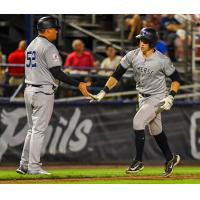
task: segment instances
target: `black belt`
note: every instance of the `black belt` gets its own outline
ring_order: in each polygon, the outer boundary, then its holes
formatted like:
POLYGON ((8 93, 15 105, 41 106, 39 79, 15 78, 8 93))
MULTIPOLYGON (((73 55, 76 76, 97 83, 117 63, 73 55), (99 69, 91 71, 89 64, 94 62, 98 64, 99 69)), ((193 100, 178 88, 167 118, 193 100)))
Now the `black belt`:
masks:
POLYGON ((42 85, 29 84, 27 84, 28 86, 37 87, 41 87, 42 85))
POLYGON ((150 97, 152 95, 150 94, 138 93, 143 97, 150 97))

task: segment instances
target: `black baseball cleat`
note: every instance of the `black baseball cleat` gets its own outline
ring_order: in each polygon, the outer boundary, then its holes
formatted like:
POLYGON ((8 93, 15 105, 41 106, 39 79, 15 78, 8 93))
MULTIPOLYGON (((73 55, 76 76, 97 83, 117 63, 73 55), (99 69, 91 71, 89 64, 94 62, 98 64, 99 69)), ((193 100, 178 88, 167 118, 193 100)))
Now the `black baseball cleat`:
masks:
POLYGON ((17 168, 16 172, 23 175, 27 174, 28 170, 28 168, 23 167, 25 166, 20 165, 18 169, 17 168))
POLYGON ((130 167, 127 168, 126 173, 128 174, 132 173, 136 173, 142 170, 143 170, 144 166, 142 162, 140 161, 134 160, 130 166, 130 167))
POLYGON ((167 177, 171 175, 173 171, 173 169, 180 161, 180 156, 178 155, 174 155, 173 153, 173 157, 172 160, 169 161, 165 163, 165 171, 163 172, 163 176, 167 177))

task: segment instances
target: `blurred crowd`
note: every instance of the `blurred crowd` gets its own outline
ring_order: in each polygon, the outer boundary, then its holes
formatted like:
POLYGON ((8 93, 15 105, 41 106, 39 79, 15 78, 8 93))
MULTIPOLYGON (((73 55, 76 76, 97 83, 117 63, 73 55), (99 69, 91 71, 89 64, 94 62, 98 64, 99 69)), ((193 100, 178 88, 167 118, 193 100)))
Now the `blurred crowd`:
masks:
MULTIPOLYGON (((156 29, 159 34, 159 40, 156 45, 156 49, 162 53, 170 57, 173 62, 182 62, 185 60, 187 47, 191 45, 191 32, 188 32, 188 21, 178 15, 170 14, 163 15, 157 14, 134 14, 132 15, 123 15, 123 19, 125 34, 130 43, 133 47, 133 49, 137 48, 137 42, 135 38, 143 27, 152 27, 156 29)), ((107 77, 113 72, 120 62, 121 58, 120 52, 115 49, 112 45, 105 46, 104 55, 103 59, 97 60, 92 52, 92 51, 85 47, 84 41, 78 38, 72 41, 72 52, 67 52, 66 58, 62 56, 63 62, 63 69, 65 73, 69 73, 83 81, 92 81, 94 88, 97 88, 103 86, 107 77)), ((20 40, 15 50, 7 55, 5 55, 0 45, 0 96, 9 97, 11 96, 18 86, 24 82, 24 66, 25 58, 26 40, 20 40)), ((65 84, 61 84, 61 88, 58 97, 70 97, 78 94, 76 90, 65 84)), ((114 15, 114 30, 112 31, 120 32, 122 28, 119 15, 114 15)), ((187 15, 186 17, 198 23, 200 19, 200 15, 187 15)), ((196 26, 196 30, 200 31, 199 26, 196 26)), ((196 53, 200 55, 200 51, 196 53)))
MULTIPOLYGON (((179 15, 175 14, 162 14, 164 15, 156 14, 151 14, 143 15, 136 14, 134 15, 129 15, 125 17, 125 21, 126 27, 128 31, 128 40, 132 41, 135 46, 136 43, 135 36, 139 34, 140 29, 143 27, 152 27, 156 29, 159 34, 159 40, 156 46, 157 50, 158 50, 167 55, 168 55, 173 62, 179 62, 184 61, 186 54, 186 50, 188 46, 191 46, 191 28, 188 22, 191 21, 198 23, 200 19, 200 15, 185 15, 184 14, 185 18, 179 15)), ((197 26, 197 32, 199 29, 197 26)))
MULTIPOLYGON (((85 45, 83 41, 79 39, 75 39, 72 44, 73 51, 68 54, 63 60, 63 70, 65 73, 69 73, 76 77, 76 78, 86 82, 93 82, 94 87, 99 86, 99 87, 105 83, 102 79, 106 76, 109 76, 118 65, 122 56, 117 55, 117 51, 111 45, 105 46, 105 53, 106 57, 101 61, 95 60, 92 52, 85 49, 85 45)), ((0 96, 6 97, 10 97, 14 93, 18 86, 24 82, 24 71, 25 57, 26 41, 24 40, 20 40, 17 48, 7 56, 0 50, 0 96)), ((69 97, 79 95, 79 92, 72 87, 65 84, 61 82, 61 87, 58 97, 69 97)), ((22 92, 21 96, 24 94, 22 92)))

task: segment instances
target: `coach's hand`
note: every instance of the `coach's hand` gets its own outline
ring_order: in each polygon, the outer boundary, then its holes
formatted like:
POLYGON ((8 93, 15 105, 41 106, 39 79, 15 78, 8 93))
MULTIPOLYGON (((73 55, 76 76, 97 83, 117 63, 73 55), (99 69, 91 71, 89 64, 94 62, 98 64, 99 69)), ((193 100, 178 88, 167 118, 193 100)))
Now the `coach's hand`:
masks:
POLYGON ((170 110, 171 106, 172 108, 174 97, 171 95, 168 96, 159 102, 164 104, 161 106, 160 107, 161 109, 166 110, 170 110))
POLYGON ((91 98, 90 102, 97 101, 99 102, 100 101, 105 97, 106 93, 104 90, 102 90, 96 95, 89 94, 89 95, 91 98))
POLYGON ((91 86, 91 82, 83 83, 85 82, 80 82, 78 87, 81 92, 85 97, 89 97, 90 93, 88 92, 87 87, 91 86))

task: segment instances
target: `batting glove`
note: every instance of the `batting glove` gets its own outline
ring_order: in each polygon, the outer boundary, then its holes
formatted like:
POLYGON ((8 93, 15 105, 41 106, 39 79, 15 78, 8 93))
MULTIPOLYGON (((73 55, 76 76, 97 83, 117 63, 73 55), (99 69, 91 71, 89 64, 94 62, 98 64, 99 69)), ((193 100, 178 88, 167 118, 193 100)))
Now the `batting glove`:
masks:
POLYGON ((161 109, 166 110, 170 110, 170 108, 171 108, 173 104, 174 98, 172 95, 170 95, 168 96, 159 102, 164 104, 161 106, 160 107, 161 109))
POLYGON ((96 95, 89 94, 89 95, 91 98, 90 102, 97 101, 99 102, 100 101, 105 97, 106 93, 104 90, 102 90, 96 95))

